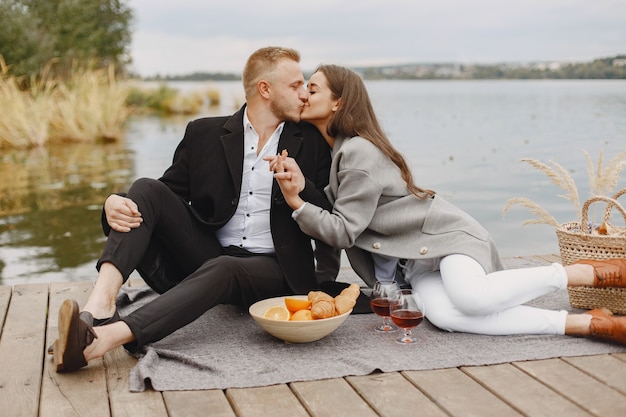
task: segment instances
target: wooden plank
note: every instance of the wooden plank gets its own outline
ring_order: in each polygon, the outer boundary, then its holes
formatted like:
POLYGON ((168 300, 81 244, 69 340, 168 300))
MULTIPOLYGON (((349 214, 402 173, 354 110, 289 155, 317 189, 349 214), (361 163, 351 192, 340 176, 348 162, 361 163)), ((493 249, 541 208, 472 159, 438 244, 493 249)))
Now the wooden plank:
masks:
MULTIPOLYGON (((111 415, 114 417, 124 417, 128 416, 137 417, 164 417, 168 416, 167 408, 161 392, 148 388, 143 392, 131 392, 130 389, 129 377, 130 371, 137 363, 137 359, 132 356, 121 346, 105 354, 104 358, 106 373, 106 377, 111 408, 111 415)), ((137 286, 146 285, 141 279, 131 278, 126 285, 131 286, 137 286)))
POLYGON ((612 354, 612 357, 619 359, 623 361, 626 361, 626 352, 622 353, 620 353, 612 354))
POLYGON ((550 263, 561 263, 561 258, 559 254, 547 254, 543 255, 537 255, 534 257, 540 258, 550 263))
POLYGON ((550 387, 563 396, 594 415, 604 417, 622 417, 626 415, 626 396, 613 389, 560 359, 550 359, 540 361, 518 362, 513 364, 550 387))
MULTIPOLYGON (((17 287, 14 295, 10 286, 0 286, 0 326, 0 366, 0 415, 23 416, 148 416, 178 417, 210 414, 222 417, 273 416, 300 417, 330 415, 387 417, 418 414, 426 416, 524 415, 530 417, 542 415, 595 416, 608 417, 626 415, 626 353, 535 361, 481 367, 379 374, 321 381, 300 382, 266 387, 222 390, 157 392, 149 388, 144 393, 131 393, 128 389, 128 373, 137 361, 121 348, 107 354, 104 360, 95 361, 79 372, 59 375, 52 369, 50 359, 42 353, 57 335, 57 310, 64 298, 76 298, 81 306, 91 290, 91 282, 52 284, 50 288, 49 315, 47 323, 47 341, 39 331, 36 344, 19 334, 19 347, 7 346, 9 334, 15 334, 15 316, 26 323, 31 315, 39 316, 40 329, 45 329, 45 311, 48 305, 48 288, 37 294, 38 283, 17 287), (7 376, 15 373, 11 366, 14 362, 19 364, 20 377, 25 378, 33 364, 39 367, 41 380, 38 415, 36 387, 29 395, 14 389, 5 383, 7 376), (27 351, 34 351, 46 360, 34 361, 27 351)), ((529 263, 559 261, 558 255, 544 255, 527 258, 529 263)), ((17 328, 20 332, 30 329, 34 327, 20 324, 17 328)), ((32 389, 31 384, 19 389, 32 389)))
POLYGON ((44 339, 47 309, 48 289, 48 284, 29 284, 27 285, 16 285, 13 290, 0 341, 0 393, 0 401, 3 415, 15 417, 20 416, 37 416, 39 407, 39 400, 41 389, 41 379, 43 363, 44 339))
POLYGON ((9 305, 11 297, 12 291, 12 286, 0 286, 0 336, 2 335, 2 331, 4 324, 9 305))
MULTIPOLYGON (((44 366, 40 412, 41 417, 91 416, 96 417, 110 417, 110 411, 104 370, 102 359, 91 361, 88 366, 76 372, 68 373, 56 373, 51 355, 46 355, 44 366)), ((49 313, 45 349, 58 337, 58 310, 65 299, 75 299, 81 307, 85 303, 92 288, 92 283, 88 281, 70 283, 53 283, 50 287, 49 313)))
POLYGON ((345 378, 381 417, 401 417, 414 415, 418 409, 420 417, 444 417, 448 415, 443 411, 409 381, 397 372, 391 373, 379 373, 363 376, 345 378))
POLYGON ((291 388, 302 403, 312 416, 372 417, 377 415, 371 408, 347 382, 341 378, 302 382, 297 382, 290 384, 291 388))
POLYGON ((239 417, 308 417, 310 416, 294 394, 286 384, 251 388, 235 388, 226 390, 226 395, 235 413, 239 417))
POLYGON ((461 368, 490 391, 527 417, 550 416, 587 417, 591 415, 519 369, 509 364, 474 367, 461 368))
POLYGON ((458 368, 423 371, 408 371, 401 373, 410 380, 436 404, 452 416, 467 417, 473 417, 496 416, 501 417, 522 415, 480 385, 458 368))
POLYGON ((108 387, 112 413, 112 417, 165 417, 168 415, 164 400, 160 392, 149 389, 143 392, 138 393, 129 391, 129 374, 132 367, 136 364, 137 360, 124 350, 123 347, 119 347, 105 354, 105 363, 108 387))
POLYGON ((612 355, 599 355, 595 356, 590 356, 563 358, 564 361, 574 366, 605 384, 626 395, 626 362, 623 361, 612 355))
POLYGON ((204 417, 209 415, 212 417, 236 417, 223 391, 221 390, 204 390, 202 391, 168 391, 162 393, 169 413, 169 417, 204 417))

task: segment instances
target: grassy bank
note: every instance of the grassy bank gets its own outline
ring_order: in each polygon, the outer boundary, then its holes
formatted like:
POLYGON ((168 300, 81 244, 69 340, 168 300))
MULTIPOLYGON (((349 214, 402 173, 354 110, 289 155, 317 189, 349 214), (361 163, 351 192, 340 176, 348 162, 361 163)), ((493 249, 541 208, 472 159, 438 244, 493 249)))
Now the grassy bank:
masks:
POLYGON ((203 93, 195 92, 183 95, 176 90, 163 86, 153 90, 143 90, 125 81, 117 81, 113 67, 103 70, 76 69, 67 80, 58 80, 48 77, 45 68, 40 76, 27 82, 23 79, 11 75, 8 67, 0 58, 0 144, 0 148, 30 148, 52 143, 75 142, 105 142, 116 141, 122 138, 125 120, 134 112, 159 112, 163 114, 197 114, 207 100, 210 106, 220 104, 219 92, 213 90, 203 93))
POLYGON ((26 148, 43 145, 49 143, 103 141, 117 140, 121 137, 123 124, 129 114, 130 110, 126 103, 129 88, 117 82, 112 66, 106 70, 75 70, 67 80, 61 81, 48 77, 46 70, 42 71, 41 76, 26 83, 21 78, 10 75, 8 68, 2 62, 2 75, 0 79, 0 113, 4 115, 0 120, 0 147, 26 148), (22 88, 26 84, 30 86, 26 89, 22 88))

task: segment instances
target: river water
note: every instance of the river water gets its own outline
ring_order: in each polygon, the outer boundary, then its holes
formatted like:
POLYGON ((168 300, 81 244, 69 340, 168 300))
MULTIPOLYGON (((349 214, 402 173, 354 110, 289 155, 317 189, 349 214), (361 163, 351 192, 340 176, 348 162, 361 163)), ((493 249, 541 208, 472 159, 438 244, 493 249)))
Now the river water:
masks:
MULTIPOLYGON (((511 197, 527 197, 539 204, 560 222, 574 221, 577 216, 571 202, 558 196, 564 192, 551 183, 547 176, 519 160, 525 158, 557 162, 569 171, 576 183, 582 202, 589 197, 590 184, 584 150, 596 165, 602 151, 605 163, 626 149, 626 80, 538 80, 472 81, 367 81, 370 94, 383 126, 398 149, 404 153, 410 163, 418 185, 432 189, 470 213, 491 232, 503 256, 518 256, 559 252, 553 226, 521 224, 532 216, 524 207, 513 208, 503 219, 502 208, 511 197)), ((158 177, 169 164, 189 119, 206 115, 231 114, 242 101, 240 82, 170 83, 182 91, 220 90, 222 99, 220 106, 203 108, 200 115, 170 117, 136 116, 129 120, 124 140, 113 145, 67 144, 26 151, 0 150, 0 284, 85 280, 95 278, 94 266, 105 241, 100 228, 100 206, 109 193, 126 190, 134 179, 144 176, 158 177)), ((593 205, 589 215, 597 220, 604 209, 593 205)), ((617 225, 624 225, 623 219, 615 211, 611 221, 617 225)), ((615 189, 626 188, 626 181, 621 179, 615 189)))

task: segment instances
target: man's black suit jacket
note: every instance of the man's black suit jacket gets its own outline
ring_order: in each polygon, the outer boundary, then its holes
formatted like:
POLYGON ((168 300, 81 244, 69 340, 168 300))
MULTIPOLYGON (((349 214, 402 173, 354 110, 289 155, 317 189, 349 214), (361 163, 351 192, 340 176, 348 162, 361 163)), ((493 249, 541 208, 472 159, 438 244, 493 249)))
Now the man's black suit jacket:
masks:
MULTIPOLYGON (((183 200, 188 203, 190 209, 201 222, 216 230, 224 225, 235 213, 240 195, 243 165, 243 121, 244 107, 231 116, 202 118, 189 122, 182 140, 175 151, 173 162, 160 179, 183 200)), ((304 294, 318 287, 315 275, 315 266, 311 238, 303 233, 291 216, 292 210, 285 202, 278 184, 274 180, 270 216, 271 229, 277 258, 290 288, 295 294, 304 294)), ((330 148, 316 128, 309 124, 286 122, 279 140, 278 151, 286 149, 289 155, 297 161, 307 180, 305 188, 301 194, 305 200, 331 211, 332 207, 325 197, 323 189, 327 184, 331 159, 330 148)), ((336 258, 338 253, 320 242, 316 242, 317 251, 323 252, 325 259, 336 258)), ((327 269, 338 269, 338 258, 335 265, 321 265, 327 269)))

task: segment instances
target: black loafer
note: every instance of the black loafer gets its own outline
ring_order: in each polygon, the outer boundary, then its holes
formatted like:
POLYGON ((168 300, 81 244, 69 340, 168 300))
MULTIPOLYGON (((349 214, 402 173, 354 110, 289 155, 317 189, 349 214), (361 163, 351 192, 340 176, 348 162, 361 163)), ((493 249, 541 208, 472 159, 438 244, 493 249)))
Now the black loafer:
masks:
MULTIPOLYGON (((93 323, 89 325, 93 327, 96 327, 114 323, 120 320, 120 317, 118 311, 116 310, 112 317, 101 319, 94 319, 92 318, 93 323)), ((51 356, 54 352, 54 343, 48 347, 47 352, 51 356)), ((83 316, 78 315, 80 316, 78 317, 85 317, 87 316, 83 314, 83 316)), ((91 316, 91 314, 88 315, 91 316)))
POLYGON ((77 370, 87 365, 83 351, 97 337, 92 327, 93 319, 89 312, 79 312, 79 307, 77 301, 68 299, 63 302, 59 311, 58 327, 59 331, 59 337, 54 344, 54 352, 53 359, 57 372, 69 372, 77 370))

